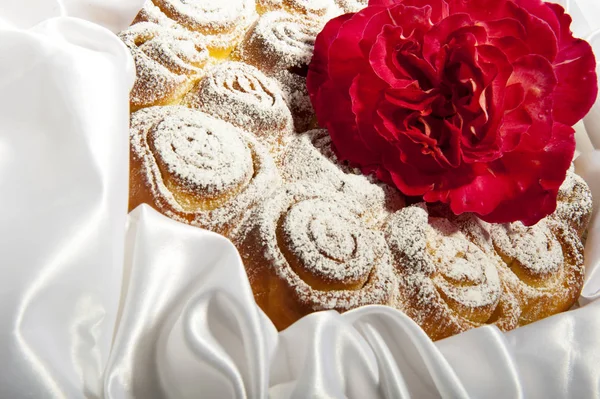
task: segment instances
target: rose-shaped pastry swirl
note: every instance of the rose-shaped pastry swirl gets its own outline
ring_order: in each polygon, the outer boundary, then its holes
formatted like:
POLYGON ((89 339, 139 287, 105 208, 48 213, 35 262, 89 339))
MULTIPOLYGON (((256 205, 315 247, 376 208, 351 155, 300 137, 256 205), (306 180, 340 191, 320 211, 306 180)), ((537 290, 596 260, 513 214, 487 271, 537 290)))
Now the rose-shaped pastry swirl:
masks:
POLYGON ((304 132, 312 127, 316 127, 314 113, 306 87, 306 70, 312 56, 315 38, 321 28, 321 24, 312 19, 279 11, 263 14, 255 26, 234 53, 235 58, 255 66, 262 71, 278 80, 284 92, 284 98, 293 115, 295 129, 300 132, 304 132))
POLYGON ((384 184, 375 182, 372 178, 363 175, 358 171, 339 163, 331 150, 331 140, 326 130, 320 129, 306 132, 297 136, 287 147, 281 162, 280 170, 284 181, 291 182, 301 181, 310 182, 317 182, 356 200, 360 202, 366 211, 369 221, 378 226, 383 219, 404 206, 404 200, 401 194, 396 189, 384 184))
POLYGON ((400 288, 399 303, 400 308, 423 328, 431 338, 435 340, 447 337, 480 325, 494 324, 505 331, 516 327, 519 316, 519 309, 515 300, 502 284, 497 271, 502 262, 496 257, 488 255, 476 245, 461 231, 460 226, 446 219, 431 217, 424 206, 418 205, 405 208, 395 214, 390 218, 386 227, 386 238, 393 255, 400 288))
POLYGON ((237 245, 245 265, 257 302, 279 329, 283 329, 301 317, 314 311, 333 309, 344 311, 366 304, 391 304, 394 299, 395 280, 389 262, 389 254, 381 234, 367 228, 360 214, 360 205, 322 186, 303 182, 287 186, 284 190, 265 202, 250 219, 244 239, 237 245))
POLYGON ((585 180, 575 173, 572 167, 567 174, 566 178, 558 193, 558 198, 557 208, 552 217, 562 221, 576 230, 580 237, 583 236, 590 220, 593 209, 593 203, 591 191, 585 180))
POLYGON ((489 222, 521 221, 532 225, 555 210, 557 193, 572 159, 575 146, 572 125, 584 116, 594 102, 597 92, 594 56, 588 43, 573 37, 569 30, 571 19, 560 6, 535 0, 371 0, 367 8, 355 14, 348 14, 330 21, 318 37, 308 76, 308 88, 320 125, 329 129, 339 157, 360 166, 366 172, 373 172, 408 195, 422 196, 426 202, 447 202, 455 214, 473 211, 489 222))
POLYGON ((244 33, 257 17, 255 0, 229 0, 225 1, 205 0, 152 0, 152 4, 147 4, 137 18, 138 20, 143 19, 170 24, 168 20, 179 26, 203 35, 208 46, 214 56, 223 57, 243 38, 244 33))
POLYGON ((321 28, 320 24, 310 19, 278 11, 263 14, 254 27, 249 33, 244 41, 236 51, 234 56, 247 63, 255 66, 267 74, 271 74, 283 70, 293 68, 300 69, 307 66, 312 56, 316 36, 321 28))
POLYGON ((136 65, 136 80, 132 90, 130 99, 132 110, 154 105, 163 105, 176 102, 191 87, 208 60, 208 52, 199 36, 190 32, 172 30, 152 23, 144 22, 132 26, 120 34, 120 38, 130 50, 136 65))
POLYGON ((267 152, 252 136, 225 122, 213 118, 198 111, 179 106, 145 108, 133 114, 131 118, 131 151, 130 210, 142 203, 150 204, 171 218, 209 229, 227 235, 232 235, 232 227, 240 224, 244 216, 256 205, 261 202, 277 188, 279 179, 274 163, 267 152))
POLYGON ((584 273, 582 244, 576 232, 565 224, 548 219, 544 219, 534 226, 528 228, 519 222, 508 224, 491 225, 491 234, 495 251, 502 258, 506 265, 501 270, 501 277, 520 304, 522 311, 519 323, 524 325, 568 309, 575 303, 582 289, 584 273))
POLYGON ((253 66, 237 62, 224 62, 209 69, 196 88, 189 93, 184 101, 190 106, 220 118, 252 133, 263 139, 276 148, 282 145, 284 136, 293 132, 293 126, 292 115, 285 102, 281 91, 276 81, 266 76, 253 66))

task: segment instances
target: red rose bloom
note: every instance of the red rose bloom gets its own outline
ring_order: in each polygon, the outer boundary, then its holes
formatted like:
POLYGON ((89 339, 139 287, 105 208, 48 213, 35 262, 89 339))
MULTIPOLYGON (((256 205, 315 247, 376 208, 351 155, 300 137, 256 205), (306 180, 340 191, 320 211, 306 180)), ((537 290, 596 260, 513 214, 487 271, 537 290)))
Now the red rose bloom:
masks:
POLYGON ((373 173, 410 196, 422 196, 427 201, 448 203, 454 213, 475 212, 488 222, 508 222, 520 220, 527 224, 535 223, 555 210, 557 193, 572 159, 575 147, 573 125, 588 112, 597 94, 594 56, 588 43, 572 36, 570 29, 571 19, 560 6, 535 0, 371 0, 367 8, 355 14, 347 14, 330 21, 317 38, 308 76, 308 90, 320 124, 329 130, 338 157, 360 167, 364 173, 373 173))

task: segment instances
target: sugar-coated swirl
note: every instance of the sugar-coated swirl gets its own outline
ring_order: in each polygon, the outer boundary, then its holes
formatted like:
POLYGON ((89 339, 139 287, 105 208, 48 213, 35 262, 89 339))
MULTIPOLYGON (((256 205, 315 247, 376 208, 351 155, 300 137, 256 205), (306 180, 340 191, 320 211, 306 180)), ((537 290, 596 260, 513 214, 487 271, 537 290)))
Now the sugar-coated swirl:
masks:
POLYGON ((281 145, 283 136, 293 132, 293 123, 291 113, 284 100, 283 95, 276 81, 266 76, 253 66, 238 62, 224 62, 213 67, 207 71, 205 77, 198 83, 197 87, 188 94, 185 101, 188 105, 220 118, 252 133, 274 145, 281 145))
POLYGON ((131 93, 131 105, 134 110, 145 106, 169 104, 175 101, 192 86, 194 80, 202 70, 208 59, 208 52, 200 37, 194 33, 169 29, 149 22, 144 22, 135 25, 121 33, 120 37, 132 53, 136 66, 137 77, 131 93))
POLYGON ((331 139, 326 129, 316 129, 299 135, 290 142, 281 161, 281 172, 284 180, 290 182, 302 181, 311 182, 318 182, 360 203, 370 221, 376 226, 391 213, 404 206, 404 198, 395 188, 376 182, 371 178, 364 175, 358 171, 339 163, 331 148, 331 139))
POLYGON ((335 5, 334 0, 282 0, 283 6, 290 12, 308 16, 325 17, 331 18, 340 14, 341 11, 335 5))
POLYGON ((520 319, 521 326, 570 308, 575 303, 583 284, 583 247, 575 231, 563 223, 546 218, 534 226, 528 227, 519 222, 508 224, 494 224, 490 225, 494 250, 502 259, 505 265, 501 270, 501 276, 510 290, 519 301, 522 312, 520 319))
POLYGON ((405 208, 393 215, 389 220, 386 227, 386 239, 394 257, 395 267, 400 283, 400 307, 422 327, 432 339, 440 339, 483 324, 495 324, 506 330, 516 327, 519 314, 515 301, 504 288, 498 275, 499 259, 486 253, 467 238, 458 225, 446 219, 431 217, 423 204, 405 208))
POLYGON ((178 106, 147 108, 134 113, 131 120, 132 170, 132 208, 143 202, 152 204, 165 214, 179 220, 227 234, 231 230, 230 222, 241 223, 239 219, 255 205, 266 197, 277 187, 279 180, 273 161, 263 147, 250 135, 225 122, 213 118, 201 112, 178 106))
POLYGON ((561 221, 567 224, 576 230, 579 236, 583 236, 590 220, 593 209, 593 201, 591 191, 585 180, 575 173, 572 167, 568 172, 565 180, 559 190, 557 198, 557 208, 552 217, 561 221))
POLYGON ((235 56, 245 62, 255 66, 264 72, 270 74, 286 69, 306 67, 310 61, 313 53, 315 38, 322 28, 319 23, 311 19, 278 11, 274 11, 262 15, 244 41, 236 51, 235 56))
POLYGON ((336 5, 341 8, 344 13, 353 13, 358 12, 368 6, 368 0, 335 0, 336 5))
POLYGON ((343 311, 367 304, 391 304, 394 299, 395 280, 389 262, 389 253, 381 234, 368 228, 361 216, 354 212, 357 206, 348 199, 320 185, 303 182, 290 185, 263 204, 251 218, 245 237, 238 246, 259 304, 271 318, 278 328, 284 328, 300 317, 314 311, 332 309, 343 311))
MULTIPOLYGON (((207 129, 207 123, 200 118, 192 118, 184 119, 179 115, 166 115, 149 131, 148 142, 153 152, 162 176, 170 175, 169 181, 173 186, 171 192, 181 191, 185 194, 193 196, 197 192, 202 192, 204 199, 214 199, 237 192, 241 186, 246 185, 253 175, 253 163, 250 149, 239 135, 229 134, 229 130, 213 129, 207 129)), ((195 204, 183 200, 178 201, 183 208, 196 208, 195 204)))
POLYGON ((205 0, 152 0, 161 12, 178 24, 190 30, 198 32, 206 37, 207 43, 210 48, 223 49, 234 45, 241 40, 245 31, 253 22, 257 16, 255 0, 229 0, 225 1, 205 0))

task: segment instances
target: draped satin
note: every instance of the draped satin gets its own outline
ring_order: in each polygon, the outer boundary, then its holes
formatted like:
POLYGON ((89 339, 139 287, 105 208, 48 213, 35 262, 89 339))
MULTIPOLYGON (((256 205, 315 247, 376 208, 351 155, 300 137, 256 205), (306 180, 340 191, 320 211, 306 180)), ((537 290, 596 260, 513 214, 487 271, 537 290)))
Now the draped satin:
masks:
MULTIPOLYGON (((128 140, 128 92, 133 82, 134 67, 127 51, 113 33, 129 25, 142 1, 26 1, 0 0, 0 360, 0 398, 230 398, 362 398, 495 397, 503 398, 600 397, 600 217, 598 200, 586 247, 586 280, 579 308, 506 333, 487 326, 434 343, 408 317, 390 307, 368 306, 344 314, 326 312, 309 315, 279 334, 255 304, 240 258, 230 242, 218 235, 172 221, 143 205, 127 216, 128 140)), ((600 200, 600 151, 582 147, 575 166, 600 200)), ((589 16, 597 7, 594 0, 569 3, 579 35, 587 36, 600 26, 600 20, 589 16)), ((600 145, 599 104, 584 121, 591 144, 600 145)), ((592 42, 600 55, 600 39, 592 42)))

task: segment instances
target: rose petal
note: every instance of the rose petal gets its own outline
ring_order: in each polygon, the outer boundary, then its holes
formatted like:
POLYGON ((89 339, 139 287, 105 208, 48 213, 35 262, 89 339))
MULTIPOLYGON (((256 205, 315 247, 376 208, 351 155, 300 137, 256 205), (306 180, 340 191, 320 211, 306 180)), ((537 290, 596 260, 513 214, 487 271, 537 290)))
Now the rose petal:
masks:
POLYGON ((325 83, 329 78, 328 70, 329 52, 331 44, 336 38, 342 24, 350 18, 354 14, 346 14, 333 19, 326 24, 323 30, 317 36, 315 43, 314 52, 309 68, 307 78, 307 89, 315 110, 322 110, 319 100, 318 91, 325 83))
POLYGON ((445 0, 405 0, 401 3, 406 6, 419 7, 429 6, 431 10, 430 17, 430 21, 434 24, 449 16, 449 6, 445 0))
POLYGON ((403 45, 412 45, 411 41, 403 38, 403 29, 395 26, 386 25, 378 36, 376 41, 373 45, 369 57, 370 65, 375 73, 384 81, 393 87, 401 87, 406 85, 406 81, 418 81, 421 87, 425 89, 432 87, 432 80, 435 80, 435 72, 428 63, 415 55, 414 52, 406 52, 401 49, 403 45))
POLYGON ((448 4, 449 4, 450 14, 465 13, 469 14, 473 20, 485 21, 497 19, 502 16, 506 1, 508 0, 447 0, 448 4))
POLYGON ((329 79, 328 70, 329 50, 333 41, 336 39, 340 28, 344 22, 351 18, 353 14, 344 14, 329 21, 320 33, 316 37, 313 56, 309 67, 309 71, 307 77, 307 87, 310 94, 316 93, 319 86, 329 79))
POLYGON ((402 14, 405 9, 405 5, 397 3, 399 4, 383 10, 373 15, 366 24, 363 29, 360 41, 358 44, 365 58, 367 59, 378 36, 384 28, 382 27, 389 25, 396 26, 396 17, 400 20, 402 14))
POLYGON ((598 85, 596 73, 596 62, 590 44, 582 40, 574 38, 570 31, 571 17, 564 13, 564 8, 554 4, 549 4, 550 9, 555 13, 560 22, 560 34, 559 51, 554 62, 554 71, 558 80, 558 84, 554 92, 554 101, 553 116, 555 120, 567 125, 573 125, 585 116, 595 101, 598 91, 598 85))
POLYGON ((549 6, 556 6, 562 8, 557 4, 546 3, 541 0, 516 0, 516 4, 528 12, 545 21, 551 28, 553 32, 560 32, 560 25, 555 13, 551 9, 549 6))
POLYGON ((520 220, 527 225, 532 225, 553 212, 556 207, 556 198, 558 190, 564 180, 575 150, 574 130, 570 127, 558 123, 553 125, 551 142, 541 151, 521 153, 517 152, 506 154, 502 161, 507 175, 513 179, 521 191, 515 191, 512 196, 505 196, 503 201, 490 213, 481 217, 486 221, 496 223, 503 223, 520 220))
MULTIPOLYGON (((553 119, 552 118, 552 94, 557 82, 551 65, 548 60, 541 56, 537 55, 528 55, 522 57, 513 64, 513 72, 508 83, 510 85, 519 83, 523 88, 525 96, 518 112, 525 111, 531 119, 531 125, 527 132, 523 132, 518 149, 540 150, 547 144, 552 132, 553 119)), ((505 116, 507 127, 512 123, 511 112, 505 116)))
MULTIPOLYGON (((384 95, 385 82, 378 78, 374 73, 368 71, 364 73, 357 75, 353 81, 349 91, 352 102, 352 110, 358 129, 358 133, 365 148, 370 152, 380 154, 382 149, 386 147, 388 143, 385 137, 377 132, 374 126, 373 118, 375 117, 377 108, 384 95)), ((380 156, 377 156, 377 160, 380 161, 380 156)))
POLYGON ((375 15, 383 13, 388 14, 383 7, 367 7, 354 15, 341 24, 336 37, 331 43, 329 50, 328 76, 334 81, 337 87, 349 87, 358 70, 364 63, 365 58, 359 47, 359 42, 363 36, 363 32, 368 21, 375 15))
POLYGON ((449 36, 459 28, 473 25, 472 21, 469 15, 464 13, 452 15, 432 27, 425 35, 423 41, 423 58, 429 62, 431 66, 436 67, 437 65, 436 61, 437 57, 440 52, 442 47, 447 43, 449 36))
POLYGON ((552 62, 555 58, 558 51, 558 43, 557 36, 554 31, 548 23, 542 19, 534 15, 528 13, 525 9, 521 8, 514 3, 510 1, 506 3, 506 8, 508 16, 517 19, 524 27, 526 31, 526 37, 525 42, 528 46, 531 54, 538 54, 552 62))

